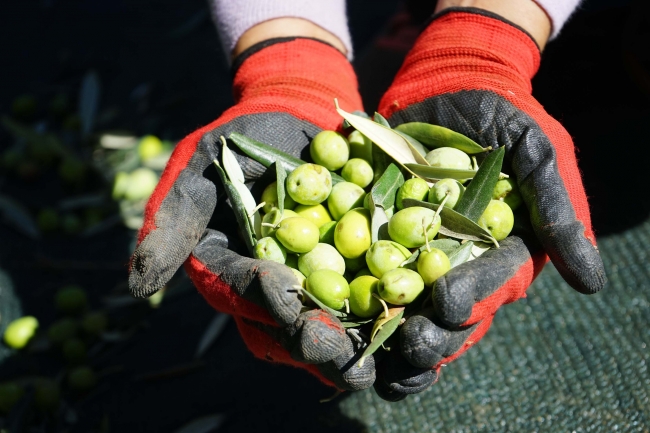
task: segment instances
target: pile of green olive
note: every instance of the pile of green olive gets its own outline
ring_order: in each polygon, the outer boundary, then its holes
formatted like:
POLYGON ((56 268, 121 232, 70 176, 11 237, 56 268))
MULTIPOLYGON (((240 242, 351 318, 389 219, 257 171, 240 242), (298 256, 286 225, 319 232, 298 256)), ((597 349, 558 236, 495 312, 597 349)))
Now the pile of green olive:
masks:
MULTIPOLYGON (((373 242, 371 233, 370 190, 381 173, 374 173, 372 162, 372 142, 356 129, 347 137, 335 131, 322 131, 313 138, 309 150, 313 163, 301 164, 287 175, 285 186, 286 193, 281 212, 278 205, 278 190, 276 181, 270 184, 262 192, 263 212, 261 230, 262 238, 256 241, 254 252, 255 258, 275 261, 291 268, 300 286, 329 308, 364 318, 376 317, 389 306, 403 306, 412 302, 426 289, 431 289, 437 279, 450 270, 452 264, 443 250, 429 246, 430 241, 450 237, 439 233, 442 207, 453 209, 464 194, 469 179, 441 179, 434 182, 413 176, 398 188, 393 205, 385 208, 388 219, 387 235, 373 242), (437 210, 420 206, 403 207, 406 198, 439 205, 437 210), (333 185, 332 172, 339 174, 344 180, 333 185), (406 266, 413 253, 419 249, 419 255, 406 266)), ((476 223, 490 233, 497 242, 506 238, 512 230, 514 222, 513 209, 522 203, 515 184, 509 177, 496 181, 491 200, 476 223)), ((468 154, 454 147, 438 147, 423 155, 429 166, 446 169, 473 170, 476 166, 468 154)), ((303 300, 309 306, 310 297, 303 300)))

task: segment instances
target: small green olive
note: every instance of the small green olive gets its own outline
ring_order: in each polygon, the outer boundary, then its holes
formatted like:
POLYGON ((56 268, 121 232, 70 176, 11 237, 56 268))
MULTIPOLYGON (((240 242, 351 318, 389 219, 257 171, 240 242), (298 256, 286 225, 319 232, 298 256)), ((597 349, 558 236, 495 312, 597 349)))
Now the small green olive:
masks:
POLYGON ((397 243, 392 241, 380 240, 371 245, 366 254, 366 262, 369 269, 375 277, 380 278, 387 272, 400 266, 411 254, 410 252, 397 243))
POLYGON ((58 320, 51 324, 47 331, 48 339, 54 344, 61 344, 66 340, 73 337, 77 334, 78 328, 78 324, 76 320, 72 318, 67 317, 58 320))
POLYGON ((71 370, 68 374, 67 383, 70 388, 75 391, 82 392, 87 391, 91 389, 95 386, 97 382, 97 378, 95 373, 92 368, 85 366, 80 366, 71 370))
MULTIPOLYGON (((263 211, 265 213, 269 213, 274 208, 278 208, 277 182, 271 182, 263 191, 261 197, 261 202, 264 202, 263 211)), ((292 210, 296 205, 295 201, 291 198, 289 194, 285 194, 284 205, 284 209, 292 210)))
POLYGON ((288 218, 298 216, 294 211, 287 209, 281 214, 278 208, 274 208, 262 218, 262 223, 265 224, 261 226, 261 233, 263 237, 274 236, 278 226, 281 221, 288 218))
POLYGON ((306 285, 307 291, 313 295, 324 304, 333 309, 338 310, 342 310, 345 306, 345 302, 350 296, 350 289, 348 284, 344 277, 335 271, 325 269, 315 271, 307 278, 306 285))
POLYGON ((332 270, 343 276, 345 272, 346 266, 343 258, 337 250, 331 245, 323 243, 318 243, 311 251, 301 255, 298 260, 298 269, 307 277, 317 270, 326 269, 332 270))
POLYGON ((8 414, 16 403, 22 398, 25 393, 24 388, 16 383, 12 382, 8 382, 0 384, 0 414, 8 414))
POLYGON ((286 262, 287 252, 285 247, 273 237, 265 237, 259 240, 258 240, 254 248, 254 258, 261 260, 268 260, 283 264, 286 262))
POLYGON ((310 154, 313 161, 317 164, 321 165, 329 170, 334 171, 340 169, 348 160, 350 152, 350 146, 347 139, 343 136, 335 131, 324 130, 317 134, 313 139, 310 145, 310 154))
POLYGON ((362 318, 368 318, 377 316, 382 311, 383 307, 380 301, 371 295, 377 294, 378 280, 375 276, 358 276, 350 284, 350 297, 349 301, 350 305, 350 309, 353 314, 362 318))
POLYGON ((356 208, 346 213, 340 220, 336 226, 334 237, 335 246, 342 256, 349 259, 355 259, 365 254, 371 244, 371 235, 370 226, 371 222, 369 210, 362 208, 356 208))
POLYGON ((405 181, 405 183, 397 190, 395 205, 398 210, 404 209, 402 203, 405 198, 408 198, 422 201, 426 199, 429 192, 429 187, 426 181, 420 178, 413 178, 405 181))
POLYGON ((413 301, 424 290, 424 282, 421 277, 417 272, 404 268, 396 268, 384 274, 379 281, 378 286, 378 292, 381 298, 387 302, 396 305, 406 305, 413 301))
POLYGON ((71 364, 78 364, 84 361, 86 357, 86 345, 80 339, 76 338, 71 338, 63 343, 62 350, 63 355, 66 360, 71 364))
POLYGON ((9 323, 4 334, 4 340, 7 345, 8 346, 15 349, 21 349, 25 347, 34 336, 39 325, 38 320, 32 316, 24 316, 9 323))
POLYGON ((85 291, 80 286, 71 285, 62 288, 58 290, 55 296, 55 306, 58 311, 67 314, 77 314, 81 312, 86 308, 87 302, 87 296, 85 291))
POLYGON ((315 164, 302 164, 289 174, 286 181, 287 192, 295 202, 300 204, 311 205, 319 204, 326 200, 330 193, 332 188, 331 174, 325 167, 315 164))
POLYGON ((444 206, 448 208, 453 209, 461 198, 465 191, 465 187, 457 180, 447 178, 449 179, 442 179, 435 183, 431 189, 428 196, 428 200, 430 203, 439 204, 447 197, 444 206))
POLYGON ((335 229, 337 222, 335 221, 331 221, 326 223, 319 227, 319 243, 326 243, 334 246, 334 235, 335 229))
POLYGON ((408 248, 414 248, 419 247, 425 244, 424 227, 427 227, 427 239, 432 240, 437 234, 441 224, 440 215, 435 216, 435 222, 434 219, 435 211, 422 207, 414 206, 397 212, 389 221, 388 226, 388 231, 391 238, 395 241, 408 248))
POLYGON ((436 280, 450 270, 451 266, 450 262, 446 254, 441 249, 431 248, 431 251, 424 250, 419 256, 417 263, 417 269, 424 282, 425 286, 431 287, 436 280))
POLYGON ((98 336, 102 334, 106 329, 108 325, 108 318, 105 312, 101 311, 94 311, 86 314, 82 319, 81 323, 81 327, 85 334, 92 336, 98 336))
POLYGON ((325 224, 331 222, 332 218, 326 208, 322 204, 312 205, 304 205, 300 204, 302 205, 297 205, 294 209, 294 211, 297 215, 307 219, 313 222, 319 228, 325 224))
POLYGON ((499 241, 505 239, 513 229, 514 223, 514 216, 511 208, 504 202, 497 200, 491 200, 483 213, 477 222, 482 227, 489 231, 496 240, 499 241))
POLYGON ((472 163, 470 157, 462 151, 451 147, 441 147, 433 150, 428 153, 425 158, 430 165, 434 167, 461 169, 472 169, 472 163))
POLYGON ((359 186, 350 182, 340 182, 334 186, 327 200, 328 207, 333 218, 338 221, 343 217, 343 215, 352 209, 363 206, 363 202, 366 195, 365 191, 359 186))
POLYGON ((341 172, 341 176, 347 181, 355 184, 362 188, 366 187, 374 180, 374 173, 372 167, 366 160, 359 158, 352 158, 344 165, 341 172))
POLYGON ((276 233, 276 237, 287 250, 294 253, 306 253, 312 250, 318 244, 319 236, 319 229, 313 222, 301 217, 291 217, 281 221, 276 233))
POLYGON ((129 174, 128 183, 124 191, 124 198, 128 200, 143 200, 148 198, 153 192, 158 182, 158 177, 154 171, 146 167, 139 167, 129 174))
POLYGON ((163 152, 163 145, 161 140, 157 137, 153 135, 146 135, 140 139, 137 149, 138 154, 141 160, 145 161, 155 157, 159 155, 163 152))
POLYGON ((371 164, 373 163, 372 149, 373 147, 372 141, 360 132, 357 130, 355 130, 350 133, 348 137, 348 141, 350 146, 350 158, 359 158, 364 160, 371 164))
POLYGON ((493 191, 492 199, 504 201, 514 211, 520 206, 523 200, 516 181, 511 178, 498 180, 493 191))

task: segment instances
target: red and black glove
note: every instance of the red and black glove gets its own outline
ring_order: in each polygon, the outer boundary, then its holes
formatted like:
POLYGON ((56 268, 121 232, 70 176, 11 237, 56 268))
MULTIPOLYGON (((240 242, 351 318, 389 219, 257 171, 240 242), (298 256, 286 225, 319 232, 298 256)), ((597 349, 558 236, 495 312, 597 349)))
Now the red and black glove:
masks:
MULTIPOLYGON (((130 266, 129 288, 136 297, 149 296, 161 288, 182 264, 199 291, 214 308, 232 315, 247 346, 258 358, 305 368, 326 383, 340 389, 355 390, 370 387, 375 380, 374 361, 370 358, 361 369, 354 360, 361 355, 337 318, 321 311, 302 312, 299 296, 293 288, 295 278, 289 269, 274 262, 251 259, 237 253, 245 251, 237 234, 237 225, 227 204, 212 161, 219 157, 220 137, 235 132, 274 146, 298 158, 314 136, 323 129, 338 129, 342 122, 334 107, 334 97, 348 110, 361 110, 362 106, 353 69, 343 54, 323 42, 302 38, 282 38, 263 42, 248 49, 235 60, 234 91, 236 104, 215 121, 189 135, 178 144, 146 208, 145 219, 130 266)), ((265 170, 259 163, 238 155, 247 182, 256 181, 265 170)))
POLYGON ((546 113, 542 106, 531 96, 531 80, 540 64, 540 50, 531 37, 517 26, 492 13, 474 8, 447 9, 435 17, 418 39, 381 102, 379 110, 393 126, 403 123, 417 121, 441 125, 468 136, 483 146, 506 147, 504 170, 515 175, 529 214, 534 236, 512 236, 501 242, 501 247, 453 269, 434 284, 433 306, 409 318, 400 330, 401 353, 412 366, 406 366, 391 353, 389 360, 395 365, 402 366, 400 375, 394 369, 378 366, 377 390, 387 399, 401 399, 406 394, 421 391, 436 380, 440 366, 454 360, 485 335, 499 307, 524 297, 527 289, 549 258, 566 281, 579 292, 589 294, 599 291, 607 281, 592 229, 588 205, 577 163, 572 139, 564 128, 546 113))

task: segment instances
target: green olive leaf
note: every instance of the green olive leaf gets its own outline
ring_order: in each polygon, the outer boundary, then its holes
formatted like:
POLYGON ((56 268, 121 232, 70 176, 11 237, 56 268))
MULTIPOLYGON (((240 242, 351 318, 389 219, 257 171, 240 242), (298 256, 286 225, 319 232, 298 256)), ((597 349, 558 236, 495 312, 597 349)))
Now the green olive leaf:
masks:
POLYGON ((348 113, 337 106, 337 112, 344 118, 354 127, 378 146, 399 164, 403 167, 405 163, 428 164, 423 156, 413 149, 405 138, 391 129, 365 118, 348 113))
MULTIPOLYGON (((287 173, 291 172, 299 166, 307 162, 292 156, 278 149, 266 144, 257 141, 238 133, 232 132, 228 138, 244 153, 252 159, 258 162, 268 168, 276 161, 284 168, 287 173)), ((331 173, 333 185, 345 180, 335 173, 331 173)))
POLYGON ((243 184, 245 182, 245 178, 242 170, 233 152, 229 149, 223 136, 220 137, 222 144, 222 158, 223 168, 228 177, 230 181, 234 183, 238 182, 243 184))
POLYGON ((321 309, 338 318, 343 318, 347 316, 347 314, 343 312, 335 310, 329 307, 316 298, 316 297, 305 289, 300 288, 300 293, 307 297, 317 305, 321 309))
POLYGON ((387 319, 384 312, 381 313, 374 326, 371 341, 364 351, 363 354, 358 363, 359 367, 363 366, 366 358, 370 356, 379 349, 386 340, 397 330, 402 318, 404 314, 404 307, 398 307, 389 309, 389 316, 387 319))
POLYGON ((410 269, 414 267, 412 266, 417 260, 421 252, 420 248, 414 252, 403 262, 398 266, 400 267, 404 267, 410 269))
MULTIPOLYGON (((439 232, 447 236, 458 239, 465 239, 475 241, 492 243, 498 247, 498 243, 487 230, 480 226, 475 222, 447 207, 444 206, 440 213, 442 223, 439 232)), ((439 205, 412 199, 403 199, 403 207, 420 206, 434 210, 438 209, 439 205)))
POLYGON ((405 133, 414 138, 423 144, 431 148, 448 147, 452 147, 469 154, 475 154, 487 151, 490 148, 484 148, 466 136, 444 127, 421 122, 412 122, 398 125, 395 129, 405 133))
MULTIPOLYGON (((461 247, 460 242, 452 239, 438 239, 429 242, 429 247, 438 249, 444 252, 448 256, 454 251, 461 247)), ((420 247, 418 251, 421 252, 428 249, 425 244, 424 246, 420 247)))
POLYGON ((474 244, 472 241, 467 241, 458 248, 448 254, 447 255, 449 259, 452 268, 466 262, 470 259, 474 244))
MULTIPOLYGON (((366 112, 358 110, 356 110, 351 113, 362 117, 369 118, 369 116, 366 112)), ((352 127, 351 126, 348 121, 344 119, 342 125, 344 130, 345 129, 352 127)))
POLYGON ((492 152, 484 159, 474 177, 459 200, 454 208, 456 212, 476 222, 482 215, 492 198, 494 188, 498 180, 505 153, 505 147, 502 147, 492 152))
POLYGON ((455 179, 470 179, 476 176, 477 171, 469 170, 447 168, 433 167, 428 165, 414 164, 408 163, 404 165, 413 173, 417 176, 426 180, 436 180, 448 178, 455 179))
POLYGON ((276 172, 276 185, 278 200, 278 208, 281 214, 283 214, 284 209, 285 193, 286 195, 285 188, 285 181, 287 176, 286 171, 282 168, 280 164, 274 163, 276 172))
POLYGON ((375 205, 373 200, 371 196, 370 200, 371 204, 371 234, 372 244, 384 238, 383 233, 387 231, 381 228, 388 225, 389 219, 383 207, 375 205))
MULTIPOLYGON (((411 148, 415 150, 423 157, 427 156, 428 150, 422 144, 414 138, 403 132, 396 130, 394 130, 395 132, 404 137, 411 147, 411 148)), ((425 158, 426 165, 430 165, 427 162, 425 158)))
POLYGON ((377 123, 387 128, 392 129, 388 121, 380 113, 376 112, 375 112, 373 116, 373 120, 377 123))
POLYGON ((492 247, 491 245, 483 242, 477 242, 472 246, 471 251, 471 256, 469 260, 472 260, 477 258, 481 256, 481 255, 492 247))
POLYGON ((381 176, 373 186, 370 192, 374 204, 380 206, 385 209, 391 208, 394 204, 397 191, 404 183, 404 177, 399 169, 396 165, 391 163, 383 172, 381 176))
POLYGON ((238 191, 228 179, 226 174, 217 160, 213 160, 214 164, 225 189, 240 229, 243 233, 242 236, 251 257, 254 257, 254 249, 256 242, 255 232, 247 213, 238 191))
POLYGON ((384 152, 375 144, 372 144, 372 166, 374 174, 373 177, 373 185, 377 182, 382 175, 391 163, 391 158, 384 152))

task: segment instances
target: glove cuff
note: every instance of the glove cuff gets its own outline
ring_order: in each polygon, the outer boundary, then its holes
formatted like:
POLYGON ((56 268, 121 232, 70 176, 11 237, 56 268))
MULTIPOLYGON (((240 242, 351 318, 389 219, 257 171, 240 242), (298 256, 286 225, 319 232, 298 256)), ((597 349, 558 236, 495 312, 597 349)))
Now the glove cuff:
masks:
POLYGON ((350 111, 363 109, 356 76, 351 64, 341 52, 327 43, 309 38, 279 38, 263 42, 252 47, 237 59, 233 87, 234 98, 237 104, 234 110, 228 110, 222 117, 224 123, 230 120, 231 115, 240 114, 238 107, 247 107, 250 112, 268 112, 277 111, 287 113, 326 129, 338 129, 342 123, 340 117, 334 108, 334 98, 338 98, 339 103, 343 109, 350 111))
POLYGON ((433 96, 465 90, 485 89, 502 93, 513 92, 530 94, 532 90, 531 80, 539 68, 540 60, 540 51, 533 39, 519 27, 490 12, 472 8, 454 8, 437 15, 420 36, 406 58, 391 87, 381 101, 380 112, 389 118, 394 112, 433 96))

